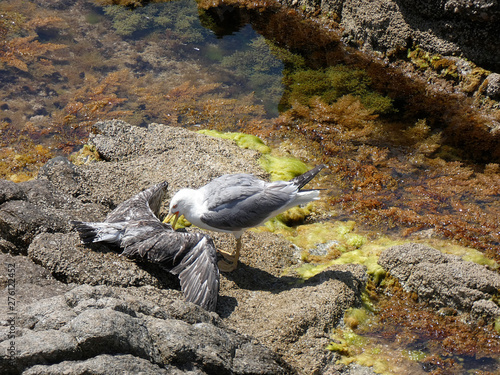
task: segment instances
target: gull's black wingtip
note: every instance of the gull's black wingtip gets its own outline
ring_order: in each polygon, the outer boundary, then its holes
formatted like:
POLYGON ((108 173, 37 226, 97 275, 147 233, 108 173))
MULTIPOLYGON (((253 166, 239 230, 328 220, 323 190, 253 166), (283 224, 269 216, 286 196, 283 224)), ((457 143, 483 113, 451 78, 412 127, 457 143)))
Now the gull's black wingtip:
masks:
POLYGON ((73 228, 77 230, 79 234, 80 239, 83 244, 90 244, 94 242, 97 236, 98 232, 97 228, 92 227, 90 224, 85 222, 72 220, 68 223, 73 226, 73 228))
POLYGON ((291 180, 293 183, 297 185, 299 189, 300 189, 313 179, 322 169, 326 168, 328 167, 324 164, 320 164, 312 169, 299 176, 298 176, 291 180))

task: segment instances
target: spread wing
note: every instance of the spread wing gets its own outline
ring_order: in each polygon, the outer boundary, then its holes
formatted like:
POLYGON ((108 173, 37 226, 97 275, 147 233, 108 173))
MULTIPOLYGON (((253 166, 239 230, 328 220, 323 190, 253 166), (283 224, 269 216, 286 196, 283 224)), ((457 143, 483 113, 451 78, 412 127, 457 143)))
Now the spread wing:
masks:
POLYGON ((174 232, 170 226, 157 221, 140 221, 129 224, 122 239, 121 245, 124 249, 122 254, 131 257, 140 257, 160 265, 174 274, 179 275, 182 290, 186 300, 195 303, 208 310, 215 311, 219 289, 219 272, 215 247, 210 237, 197 233, 184 233, 174 232))
MULTIPOLYGON (((255 178, 259 183, 251 186, 245 185, 222 189, 216 194, 214 193, 218 205, 213 204, 209 204, 210 211, 201 216, 201 220, 209 226, 225 230, 239 230, 256 226, 288 207, 290 203, 294 201, 298 191, 297 186, 291 183, 283 181, 279 181, 268 183, 262 181, 255 178)), ((213 196, 208 195, 207 198, 212 202, 213 196)))
POLYGON ((217 262, 216 248, 211 238, 207 236, 201 235, 198 243, 187 252, 178 265, 172 268, 171 272, 179 275, 181 287, 187 300, 199 305, 210 311, 214 311, 216 308, 220 282, 220 277, 217 262))
POLYGON ((114 209, 107 217, 105 221, 109 223, 120 222, 125 222, 133 220, 147 220, 158 216, 161 203, 167 192, 168 183, 165 181, 149 188, 135 195, 131 198, 123 202, 114 209))
POLYGON ((73 220, 69 223, 79 232, 80 239, 83 244, 89 244, 95 242, 107 242, 119 245, 126 226, 127 224, 123 222, 105 223, 107 222, 91 222, 73 221, 73 220))

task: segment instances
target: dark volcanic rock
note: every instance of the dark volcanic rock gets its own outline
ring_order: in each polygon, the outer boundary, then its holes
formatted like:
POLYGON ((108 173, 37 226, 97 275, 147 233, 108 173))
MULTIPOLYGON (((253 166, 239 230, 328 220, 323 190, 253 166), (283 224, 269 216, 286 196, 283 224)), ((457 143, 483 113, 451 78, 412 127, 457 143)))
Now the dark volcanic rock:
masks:
MULTIPOLYGON (((28 246, 38 234, 48 232, 68 232, 71 228, 68 221, 75 218, 85 218, 89 220, 100 220, 107 208, 97 203, 83 202, 67 194, 63 194, 49 181, 45 179, 37 179, 14 185, 8 181, 0 180, 0 187, 4 189, 0 196, 0 223, 0 237, 16 246, 15 252, 25 254, 28 246)), ((64 158, 57 158, 59 161, 63 159, 65 164, 70 163, 64 158)))
POLYGON ((34 262, 43 266, 59 279, 67 283, 74 282, 74 283, 95 285, 134 286, 150 285, 158 287, 179 288, 179 283, 176 277, 164 271, 158 266, 145 262, 135 262, 119 255, 120 249, 111 249, 104 245, 95 244, 88 247, 81 245, 78 234, 73 233, 44 233, 36 237, 28 248, 28 255, 34 262))
POLYGON ((500 308, 489 300, 500 291, 500 275, 476 263, 465 261, 456 256, 444 254, 437 250, 421 244, 411 243, 392 247, 382 253, 379 259, 378 263, 388 271, 392 276, 396 277, 407 290, 414 292, 423 300, 438 308, 443 307, 452 307, 461 311, 469 312, 473 309, 473 315, 500 316, 500 308))
MULTIPOLYGON (((2 374, 25 372, 32 374, 54 374, 63 369, 72 373, 81 373, 92 368, 103 368, 104 363, 115 364, 127 373, 163 368, 159 373, 173 373, 172 369, 189 368, 197 373, 270 374, 286 374, 277 356, 251 339, 224 328, 218 317, 192 304, 186 304, 164 292, 149 287, 124 289, 101 286, 97 287, 82 285, 66 293, 19 308, 17 319, 19 332, 15 342, 17 355, 14 363, 4 356, 0 360, 0 370, 2 374), (184 320, 178 320, 181 311, 184 320)), ((5 354, 9 344, 8 339, 0 344, 0 350, 5 354)))

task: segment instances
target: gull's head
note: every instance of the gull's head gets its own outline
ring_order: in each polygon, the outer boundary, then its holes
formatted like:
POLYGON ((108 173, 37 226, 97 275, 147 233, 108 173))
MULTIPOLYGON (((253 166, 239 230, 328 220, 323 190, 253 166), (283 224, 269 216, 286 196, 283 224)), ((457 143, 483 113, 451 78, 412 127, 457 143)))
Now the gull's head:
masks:
POLYGON ((169 212, 164 222, 169 222, 172 217, 174 217, 172 227, 174 230, 178 219, 181 215, 185 216, 191 212, 191 208, 193 203, 192 200, 195 191, 192 189, 181 189, 173 196, 170 203, 169 212))

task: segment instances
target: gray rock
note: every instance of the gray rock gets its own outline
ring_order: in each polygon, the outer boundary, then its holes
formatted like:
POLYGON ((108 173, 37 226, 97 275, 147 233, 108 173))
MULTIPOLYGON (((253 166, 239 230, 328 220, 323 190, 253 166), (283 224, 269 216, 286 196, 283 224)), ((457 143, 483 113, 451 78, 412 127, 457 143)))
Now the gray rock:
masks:
POLYGON ((440 1, 436 0, 351 0, 347 1, 335 0, 281 0, 280 2, 289 6, 300 7, 306 6, 309 11, 321 10, 324 14, 335 13, 334 19, 339 22, 343 33, 343 41, 358 46, 361 41, 366 50, 387 51, 410 48, 417 44, 430 52, 445 55, 463 56, 479 65, 491 67, 496 70, 500 69, 500 41, 497 37, 500 33, 500 6, 498 1, 486 0, 473 1, 461 0, 440 1))
POLYGON ((67 231, 69 228, 66 217, 57 211, 50 208, 44 208, 28 201, 12 200, 4 203, 0 208, 0 236, 9 241, 23 248, 27 247, 28 245, 38 233, 44 232, 49 230, 62 231, 67 231))
POLYGON ((66 283, 73 283, 94 285, 135 286, 150 285, 158 287, 178 288, 179 284, 177 278, 163 270, 159 266, 145 262, 134 262, 125 257, 120 256, 120 249, 111 249, 104 245, 96 244, 89 247, 81 245, 79 237, 75 232, 70 233, 42 233, 33 240, 28 249, 28 255, 34 262, 43 266, 60 280, 66 283))
POLYGON ((28 246, 38 234, 48 232, 68 232, 71 228, 69 220, 79 217, 84 217, 90 220, 98 220, 103 217, 107 208, 99 204, 80 201, 67 194, 62 194, 51 182, 44 179, 38 179, 16 184, 14 188, 8 181, 1 180, 0 187, 6 187, 0 198, 4 201, 0 206, 0 237, 14 245, 15 249, 6 245, 5 250, 25 254, 28 246))
POLYGON ((26 199, 25 195, 23 191, 18 184, 11 181, 5 180, 0 180, 0 204, 10 200, 21 200, 26 199))
MULTIPOLYGON (((25 256, 0 253, 0 264, 2 268, 0 272, 0 310, 2 313, 10 311, 9 307, 13 307, 16 312, 20 307, 34 302, 42 298, 49 298, 68 291, 72 287, 56 280, 49 271, 42 267, 33 263, 29 258, 25 256), (8 286, 9 278, 15 281, 14 295, 10 295, 8 286), (14 298, 14 305, 9 305, 8 295, 14 298)), ((5 320, 7 315, 1 315, 0 320, 5 320)))
MULTIPOLYGON (((67 293, 23 307, 18 311, 19 336, 15 338, 16 357, 14 363, 4 356, 0 358, 0 371, 4 374, 26 371, 30 373, 53 373, 64 368, 73 373, 83 373, 84 368, 102 368, 103 363, 115 363, 129 373, 159 368, 164 372, 173 368, 183 369, 188 368, 199 370, 198 373, 271 374, 284 374, 286 370, 282 366, 278 357, 267 349, 248 338, 223 327, 220 319, 193 304, 186 304, 182 309, 189 310, 192 320, 188 322, 175 319, 178 307, 163 303, 160 311, 156 305, 157 298, 171 300, 167 294, 150 288, 143 293, 143 288, 122 289, 102 286, 94 287, 84 285, 75 288, 67 293), (58 323, 52 315, 56 310, 59 315, 58 323), (32 324, 35 316, 39 323, 32 324), (52 321, 52 325, 45 322, 52 321), (47 308, 52 304, 52 309, 47 308)), ((5 353, 10 343, 6 340, 0 343, 0 352, 5 353)), ((177 304, 184 304, 177 299, 177 304)))
POLYGON ((496 100, 500 99, 500 74, 496 73, 491 73, 487 78, 486 94, 493 99, 497 99, 496 100))
POLYGON ((471 315, 473 319, 477 321, 482 318, 488 321, 494 320, 495 318, 500 317, 500 307, 496 303, 491 300, 486 300, 482 299, 474 302, 471 310, 471 315))
POLYGON ((478 301, 485 301, 490 299, 500 291, 500 275, 481 265, 463 260, 457 256, 444 254, 437 250, 421 244, 411 243, 392 247, 383 252, 379 259, 378 263, 388 271, 392 276, 396 277, 407 290, 417 293, 420 299, 427 301, 432 305, 438 308, 443 307, 451 307, 461 311, 470 312, 474 305, 476 310, 480 308, 481 304, 477 305, 478 301))
MULTIPOLYGON (((65 374, 82 375, 86 374, 101 375, 115 375, 132 374, 145 375, 149 374, 168 375, 185 374, 182 370, 167 369, 163 368, 144 359, 133 356, 128 354, 124 355, 120 354, 114 355, 103 354, 86 360, 76 361, 66 361, 53 365, 36 365, 23 372, 23 375, 56 375, 65 374)), ((196 374, 196 372, 186 372, 186 374, 196 374)))

